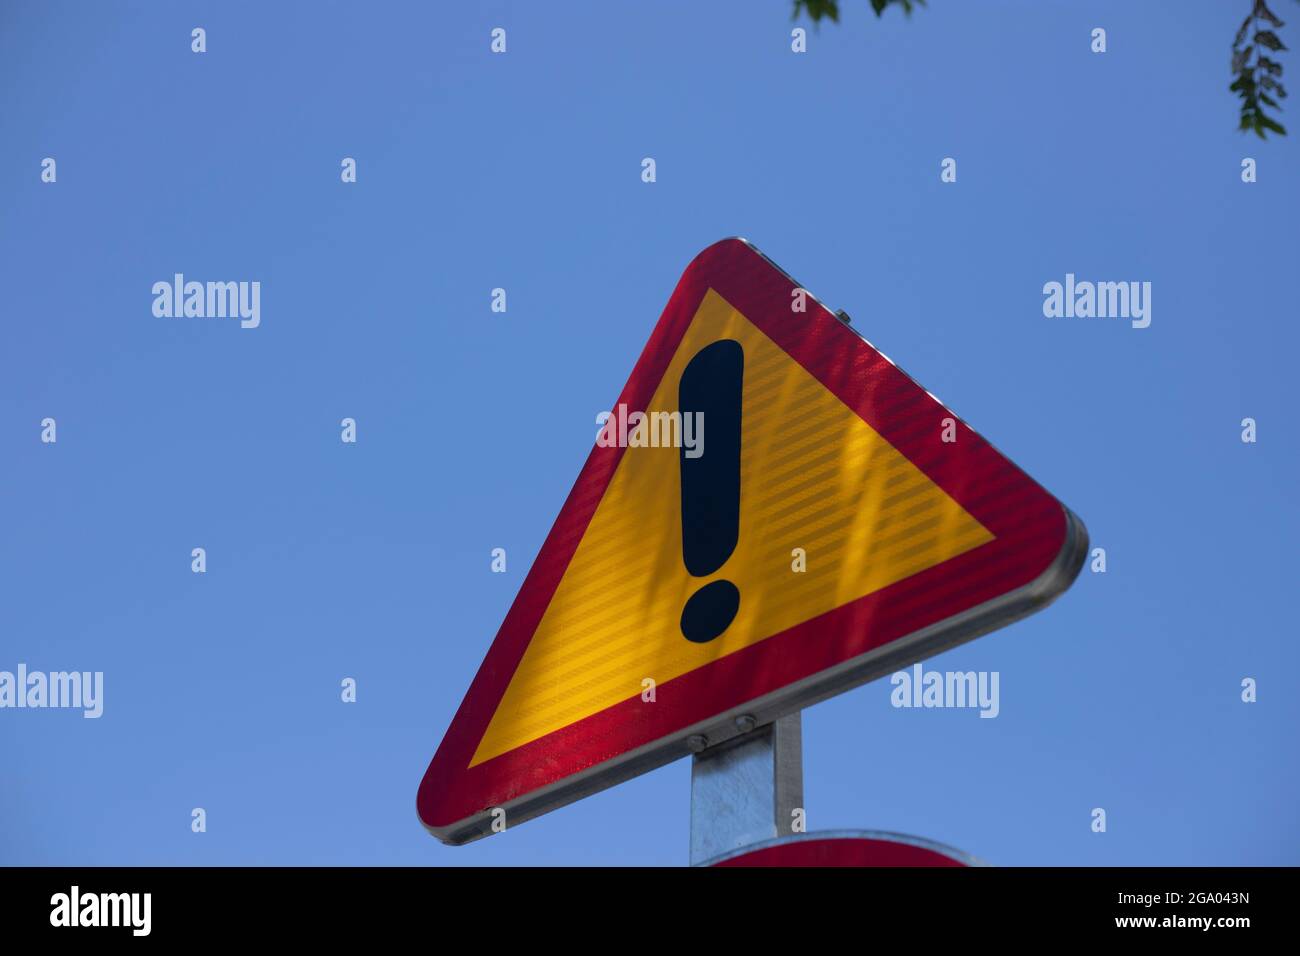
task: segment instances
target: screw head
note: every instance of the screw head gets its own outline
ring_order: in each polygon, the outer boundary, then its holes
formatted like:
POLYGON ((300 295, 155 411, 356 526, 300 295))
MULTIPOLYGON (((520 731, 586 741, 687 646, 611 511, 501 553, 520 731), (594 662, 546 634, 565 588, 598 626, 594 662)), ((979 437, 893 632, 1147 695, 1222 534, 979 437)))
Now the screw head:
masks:
POLYGON ((689 736, 686 740, 687 747, 694 753, 699 753, 706 749, 708 744, 707 738, 703 735, 697 734, 689 736))
POLYGON ((743 715, 736 717, 734 723, 738 730, 743 734, 751 732, 757 725, 756 719, 751 715, 743 715))

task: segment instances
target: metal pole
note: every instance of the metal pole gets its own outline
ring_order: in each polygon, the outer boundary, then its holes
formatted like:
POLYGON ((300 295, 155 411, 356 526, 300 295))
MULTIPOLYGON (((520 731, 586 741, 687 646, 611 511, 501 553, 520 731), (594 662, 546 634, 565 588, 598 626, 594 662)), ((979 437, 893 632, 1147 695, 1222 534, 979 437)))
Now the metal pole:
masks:
POLYGON ((793 832, 796 810, 803 811, 803 787, 801 741, 801 714, 797 712, 692 756, 690 864, 695 865, 729 851, 793 832))

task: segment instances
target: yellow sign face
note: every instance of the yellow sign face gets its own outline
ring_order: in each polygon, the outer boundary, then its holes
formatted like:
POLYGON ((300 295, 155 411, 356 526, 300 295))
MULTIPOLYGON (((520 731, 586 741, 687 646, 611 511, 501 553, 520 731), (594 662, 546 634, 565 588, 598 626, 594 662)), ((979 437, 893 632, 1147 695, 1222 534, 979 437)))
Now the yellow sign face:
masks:
MULTIPOLYGON (((678 387, 687 364, 705 347, 727 338, 740 344, 744 352, 740 455, 740 518, 737 544, 722 567, 707 577, 692 577, 683 562, 680 448, 628 446, 472 758, 472 767, 641 694, 646 677, 659 685, 991 541, 992 534, 722 297, 711 289, 702 301, 647 409, 646 413, 678 411, 678 387), (733 582, 740 594, 739 610, 723 634, 703 644, 682 637, 683 605, 701 586, 719 578, 733 582)), ((707 421, 703 447, 708 455, 707 421)))

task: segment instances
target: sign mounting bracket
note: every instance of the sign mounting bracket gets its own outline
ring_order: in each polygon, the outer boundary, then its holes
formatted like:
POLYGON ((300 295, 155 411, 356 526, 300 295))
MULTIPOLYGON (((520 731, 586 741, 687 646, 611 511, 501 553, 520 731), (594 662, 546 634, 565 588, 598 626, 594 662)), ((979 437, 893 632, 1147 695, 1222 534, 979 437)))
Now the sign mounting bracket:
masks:
MULTIPOLYGON (((792 833, 796 815, 803 816, 803 793, 801 712, 797 712, 692 756, 691 791, 690 864, 697 865, 725 853, 792 833)), ((749 719, 741 716, 736 723, 749 719)))

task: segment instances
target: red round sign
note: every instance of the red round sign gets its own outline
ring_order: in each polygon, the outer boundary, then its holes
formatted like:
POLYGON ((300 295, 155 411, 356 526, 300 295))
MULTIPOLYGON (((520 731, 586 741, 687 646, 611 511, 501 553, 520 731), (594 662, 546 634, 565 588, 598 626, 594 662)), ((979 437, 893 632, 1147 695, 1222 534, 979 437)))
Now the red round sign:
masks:
POLYGON ((868 836, 809 834, 779 839, 755 848, 744 848, 709 865, 719 867, 965 867, 975 862, 969 857, 942 845, 908 837, 876 835, 868 836))

